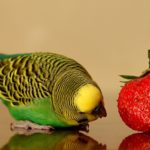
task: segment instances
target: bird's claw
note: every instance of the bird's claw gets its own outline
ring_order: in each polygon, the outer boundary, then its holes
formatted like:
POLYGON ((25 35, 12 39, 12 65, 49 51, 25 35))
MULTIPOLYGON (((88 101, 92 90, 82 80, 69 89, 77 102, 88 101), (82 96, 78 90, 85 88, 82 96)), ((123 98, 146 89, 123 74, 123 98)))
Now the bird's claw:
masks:
POLYGON ((51 133, 54 129, 53 127, 49 126, 44 126, 40 125, 27 121, 19 121, 21 122, 11 123, 10 128, 11 130, 17 132, 18 134, 22 134, 29 135, 36 133, 51 133))

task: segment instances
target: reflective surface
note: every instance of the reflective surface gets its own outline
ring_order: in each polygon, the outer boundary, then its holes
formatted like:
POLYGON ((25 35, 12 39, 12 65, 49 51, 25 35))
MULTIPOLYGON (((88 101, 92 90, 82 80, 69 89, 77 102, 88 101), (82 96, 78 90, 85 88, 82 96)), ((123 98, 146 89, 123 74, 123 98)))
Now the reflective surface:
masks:
POLYGON ((119 147, 119 150, 149 150, 150 148, 150 134, 148 133, 135 133, 137 134, 133 134, 125 138, 122 142, 119 147))
POLYGON ((78 132, 64 131, 57 131, 50 134, 34 133, 36 134, 30 135, 13 135, 7 144, 3 146, 2 150, 10 150, 14 149, 16 150, 20 149, 25 150, 79 150, 83 149, 92 150, 106 150, 106 145, 99 143, 93 139, 83 134, 78 132))
MULTIPOLYGON (((124 141, 123 140, 130 135, 134 133, 135 132, 131 130, 123 124, 116 112, 116 117, 111 116, 111 114, 105 119, 100 119, 91 123, 90 124, 90 128, 88 133, 81 131, 80 132, 74 131, 54 131, 54 132, 50 134, 36 133, 32 135, 20 135, 15 133, 17 132, 13 131, 10 131, 10 123, 13 121, 5 107, 2 104, 0 107, 0 117, 2 121, 1 120, 0 129, 1 129, 0 134, 0 148, 3 150, 9 150, 14 149, 12 150, 23 149, 35 149, 40 150, 44 149, 57 150, 61 149, 68 150, 78 150, 82 149, 93 150, 114 150, 119 149, 124 150, 124 145, 128 145, 125 143, 129 143, 129 150, 130 146, 134 146, 138 146, 136 144, 132 145, 130 144, 130 138, 124 141)), ((141 142, 142 138, 146 139, 149 143, 150 138, 149 135, 142 137, 140 133, 140 140, 141 142)), ((134 141, 134 143, 139 142, 137 137, 135 136, 134 135, 131 141, 134 141)))

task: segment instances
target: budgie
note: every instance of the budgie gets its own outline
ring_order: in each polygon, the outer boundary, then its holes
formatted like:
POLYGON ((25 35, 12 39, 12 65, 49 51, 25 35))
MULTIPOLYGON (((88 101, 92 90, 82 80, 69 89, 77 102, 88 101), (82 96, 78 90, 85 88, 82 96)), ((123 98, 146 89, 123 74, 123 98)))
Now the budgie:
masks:
POLYGON ((65 56, 53 53, 48 53, 42 52, 40 53, 14 54, 0 54, 0 98, 5 105, 8 109, 10 113, 16 120, 20 121, 28 121, 27 125, 24 126, 31 129, 34 126, 30 125, 33 123, 35 128, 44 129, 49 129, 49 127, 58 128, 77 126, 84 124, 102 117, 106 117, 106 111, 104 106, 104 102, 102 93, 99 87, 89 74, 85 68, 76 61, 72 59, 65 56))

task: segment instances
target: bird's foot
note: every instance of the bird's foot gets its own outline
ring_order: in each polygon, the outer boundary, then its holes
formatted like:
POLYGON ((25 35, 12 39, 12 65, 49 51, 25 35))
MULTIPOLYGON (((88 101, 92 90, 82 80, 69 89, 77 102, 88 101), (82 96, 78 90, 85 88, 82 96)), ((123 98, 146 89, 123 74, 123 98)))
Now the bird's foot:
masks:
POLYGON ((16 131, 20 134, 24 134, 29 135, 36 133, 51 133, 54 129, 53 127, 49 126, 45 126, 36 124, 29 121, 18 121, 20 122, 12 123, 11 124, 10 128, 12 131, 16 131))

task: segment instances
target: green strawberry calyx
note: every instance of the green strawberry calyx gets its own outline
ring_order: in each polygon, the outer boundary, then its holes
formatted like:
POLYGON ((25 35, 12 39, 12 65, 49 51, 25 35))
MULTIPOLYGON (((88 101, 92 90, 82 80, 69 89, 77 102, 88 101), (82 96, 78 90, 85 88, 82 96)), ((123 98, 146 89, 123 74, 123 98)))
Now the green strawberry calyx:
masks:
POLYGON ((150 73, 150 48, 148 51, 149 67, 149 68, 143 71, 141 75, 140 76, 128 75, 120 75, 120 77, 121 77, 127 80, 128 81, 122 81, 120 82, 126 83, 130 81, 131 80, 137 79, 145 76, 150 73))

